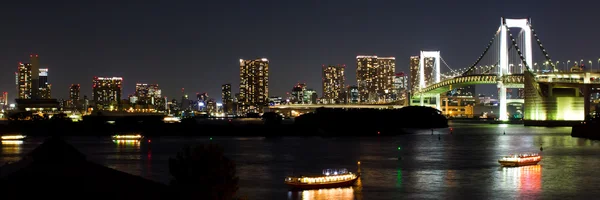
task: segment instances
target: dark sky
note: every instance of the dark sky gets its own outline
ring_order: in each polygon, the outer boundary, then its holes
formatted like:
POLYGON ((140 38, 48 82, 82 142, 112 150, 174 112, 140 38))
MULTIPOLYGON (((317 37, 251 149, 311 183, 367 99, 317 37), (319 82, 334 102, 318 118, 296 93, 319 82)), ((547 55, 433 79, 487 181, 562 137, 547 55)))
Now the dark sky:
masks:
MULTIPOLYGON (((122 1, 11 1, 0 6, 0 64, 2 71, 0 79, 0 91, 8 91, 12 100, 16 92, 14 72, 19 61, 26 62, 31 52, 40 54, 41 67, 49 67, 49 80, 53 86, 53 98, 68 98, 68 86, 73 83, 82 84, 82 95, 91 95, 91 83, 94 76, 124 76, 124 96, 132 94, 135 82, 158 83, 169 98, 181 96, 180 87, 192 96, 197 92, 208 92, 209 96, 220 99, 220 84, 232 83, 236 93, 239 82, 239 59, 265 57, 270 60, 270 95, 283 95, 298 81, 305 82, 320 93, 321 64, 347 64, 347 84, 355 84, 356 54, 373 54, 381 56, 395 56, 397 60, 397 71, 408 71, 409 56, 418 54, 420 50, 440 50, 445 61, 455 69, 469 66, 484 49, 488 41, 498 28, 502 16, 513 18, 531 17, 535 28, 553 60, 597 60, 600 55, 599 25, 600 5, 597 1, 560 1, 556 0, 536 1, 486 1, 434 0, 402 1, 397 0, 381 1, 335 0, 329 1, 306 0, 174 1, 122 1)), ((538 54, 534 60, 542 59, 538 54)))

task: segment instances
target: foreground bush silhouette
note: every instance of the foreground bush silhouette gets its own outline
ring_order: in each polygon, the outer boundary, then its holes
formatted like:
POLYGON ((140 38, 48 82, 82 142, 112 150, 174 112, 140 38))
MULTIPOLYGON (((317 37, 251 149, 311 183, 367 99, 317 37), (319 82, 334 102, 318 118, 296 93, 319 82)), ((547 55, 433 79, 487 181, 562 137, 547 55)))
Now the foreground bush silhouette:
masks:
POLYGON ((170 173, 174 178, 171 182, 174 191, 177 192, 182 199, 199 199, 222 200, 230 200, 234 198, 238 189, 238 178, 236 174, 235 164, 231 160, 224 156, 222 148, 214 144, 209 144, 192 147, 187 146, 174 158, 169 158, 169 167, 170 173))

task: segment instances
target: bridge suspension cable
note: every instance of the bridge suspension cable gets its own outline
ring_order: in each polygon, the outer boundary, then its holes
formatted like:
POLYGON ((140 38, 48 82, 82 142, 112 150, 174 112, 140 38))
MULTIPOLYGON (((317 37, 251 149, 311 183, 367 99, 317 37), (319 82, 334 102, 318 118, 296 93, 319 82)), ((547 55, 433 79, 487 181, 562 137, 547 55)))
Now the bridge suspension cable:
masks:
POLYGON ((528 25, 530 27, 532 35, 534 36, 536 41, 548 63, 552 68, 553 70, 557 70, 556 66, 554 64, 545 48, 542 44, 542 43, 534 29, 531 24, 530 22, 528 25))
POLYGON ((465 75, 471 72, 477 65, 481 60, 487 53, 490 49, 490 48, 494 42, 496 38, 499 34, 499 32, 496 32, 496 33, 492 38, 481 55, 479 57, 462 75, 465 75))

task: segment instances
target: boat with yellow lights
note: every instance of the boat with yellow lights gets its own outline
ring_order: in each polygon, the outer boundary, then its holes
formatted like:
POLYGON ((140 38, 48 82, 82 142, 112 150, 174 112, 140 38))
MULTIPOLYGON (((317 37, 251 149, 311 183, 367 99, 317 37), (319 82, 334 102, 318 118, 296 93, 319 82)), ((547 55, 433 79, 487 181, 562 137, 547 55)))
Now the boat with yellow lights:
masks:
POLYGON ((124 135, 113 135, 112 138, 114 140, 135 140, 140 141, 143 137, 142 135, 138 134, 126 134, 124 135))
POLYGON ((541 160, 541 156, 535 153, 530 153, 532 154, 525 154, 511 155, 504 157, 497 161, 503 166, 506 167, 516 167, 521 166, 534 165, 538 164, 541 160))
POLYGON ((3 135, 1 136, 0 137, 3 140, 22 140, 26 138, 26 135, 3 135))
POLYGON ((359 174, 355 174, 345 169, 324 169, 322 175, 306 176, 290 176, 285 178, 285 183, 293 189, 305 190, 327 188, 345 187, 352 186, 359 179, 359 174))

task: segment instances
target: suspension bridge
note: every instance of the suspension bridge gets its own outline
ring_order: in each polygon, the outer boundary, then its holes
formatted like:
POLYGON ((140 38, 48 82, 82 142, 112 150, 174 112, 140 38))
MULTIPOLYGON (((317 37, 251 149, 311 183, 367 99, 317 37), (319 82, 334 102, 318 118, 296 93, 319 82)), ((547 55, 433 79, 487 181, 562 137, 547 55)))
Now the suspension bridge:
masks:
POLYGON ((531 19, 511 19, 501 18, 500 26, 481 54, 471 66, 459 70, 455 70, 448 66, 441 56, 439 51, 421 51, 416 83, 411 90, 411 104, 416 101, 418 105, 426 106, 425 98, 434 99, 436 105, 428 104, 441 110, 441 103, 440 94, 458 88, 470 85, 492 84, 498 87, 499 111, 498 119, 503 121, 508 120, 507 105, 507 88, 521 88, 525 89, 524 104, 524 121, 558 121, 585 120, 590 112, 590 88, 600 86, 600 73, 574 68, 563 71, 558 70, 531 24, 531 19), (533 62, 533 40, 537 43, 538 50, 542 55, 544 69, 533 62), (448 68, 449 72, 441 72, 441 62, 448 68), (435 60, 433 62, 424 62, 426 58, 435 60), (517 33, 510 29, 518 29, 517 33))

